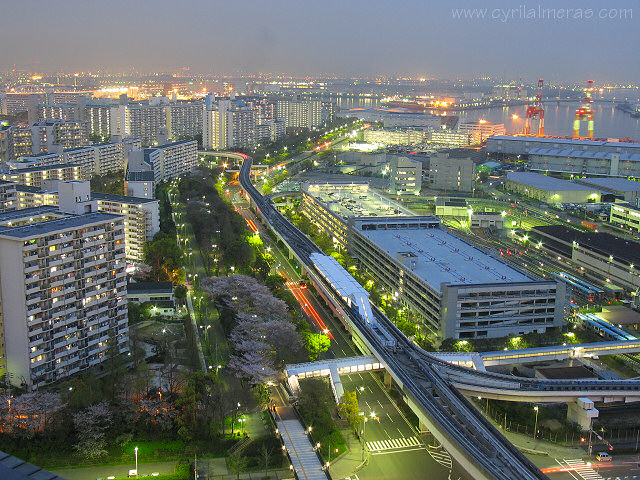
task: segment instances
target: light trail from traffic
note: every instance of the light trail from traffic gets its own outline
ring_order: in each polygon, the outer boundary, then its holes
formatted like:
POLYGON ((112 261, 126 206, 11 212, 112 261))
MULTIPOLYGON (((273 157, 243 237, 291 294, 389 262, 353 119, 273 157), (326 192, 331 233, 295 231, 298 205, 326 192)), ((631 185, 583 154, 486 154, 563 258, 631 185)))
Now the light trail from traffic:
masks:
POLYGON ((284 272, 279 270, 277 273, 285 278, 286 284, 289 289, 300 304, 307 315, 317 322, 317 324, 323 333, 333 340, 335 338, 316 310, 311 304, 299 285, 292 281, 284 272))

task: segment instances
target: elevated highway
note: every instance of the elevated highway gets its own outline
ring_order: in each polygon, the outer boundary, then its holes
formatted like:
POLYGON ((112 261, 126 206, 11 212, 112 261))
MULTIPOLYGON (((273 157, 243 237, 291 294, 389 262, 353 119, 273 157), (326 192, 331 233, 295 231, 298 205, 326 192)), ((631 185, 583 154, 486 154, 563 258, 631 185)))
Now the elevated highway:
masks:
MULTIPOLYGON (((426 352, 407 339, 388 318, 373 305, 374 326, 368 325, 346 304, 338 292, 317 272, 310 257, 314 253, 321 253, 318 247, 276 210, 270 200, 263 197, 250 181, 251 159, 247 157, 240 171, 239 181, 250 197, 257 211, 289 248, 291 253, 304 268, 314 286, 351 333, 355 342, 364 354, 374 354, 400 388, 405 400, 421 421, 459 464, 475 479, 523 480, 548 478, 495 428, 468 400, 463 393, 476 394, 482 387, 484 396, 491 392, 513 392, 532 391, 531 402, 536 394, 566 392, 573 388, 574 382, 548 381, 544 384, 539 381, 484 372, 450 364, 426 352), (385 332, 384 336, 379 335, 381 330, 385 332)), ((634 392, 640 395, 640 382, 603 383, 593 382, 579 386, 581 392, 599 392, 603 395, 613 393, 634 392)))

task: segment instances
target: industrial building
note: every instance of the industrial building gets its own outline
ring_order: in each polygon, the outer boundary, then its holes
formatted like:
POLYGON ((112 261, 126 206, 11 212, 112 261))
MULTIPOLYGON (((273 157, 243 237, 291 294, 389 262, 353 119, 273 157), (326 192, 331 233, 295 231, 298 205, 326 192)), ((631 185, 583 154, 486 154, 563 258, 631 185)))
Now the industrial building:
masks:
POLYGON ((516 270, 459 239, 441 227, 439 218, 416 216, 395 202, 381 197, 377 198, 365 185, 314 184, 303 187, 302 211, 320 230, 330 235, 337 246, 347 249, 360 263, 394 298, 416 312, 425 328, 442 338, 486 338, 543 331, 561 324, 563 314, 564 286, 553 281, 538 280, 516 270))
POLYGON ((640 233, 640 209, 634 207, 628 204, 619 204, 615 204, 611 206, 609 222, 615 224, 623 228, 635 231, 640 233))
POLYGON ((27 388, 38 387, 60 380, 106 361, 109 348, 115 353, 128 352, 128 336, 124 217, 98 212, 95 203, 75 195, 74 184, 69 184, 60 193, 60 207, 47 206, 0 213, 0 321, 3 334, 4 358, 7 376, 14 385, 22 385, 27 388))
POLYGON ((598 203, 600 200, 600 189, 536 173, 532 172, 508 172, 505 187, 508 190, 523 196, 535 199, 541 202, 550 203, 598 203))
POLYGON ((533 170, 570 173, 580 175, 589 175, 633 177, 640 177, 640 142, 583 139, 571 138, 498 135, 488 139, 486 151, 499 159, 507 158, 526 157, 529 161, 529 168, 533 170))
POLYGON ((492 338, 536 332, 543 333, 549 328, 561 326, 563 319, 564 285, 552 281, 536 280, 490 256, 458 238, 440 226, 438 217, 416 217, 392 218, 359 218, 354 221, 349 249, 365 269, 390 292, 393 298, 405 304, 419 315, 423 325, 441 338, 492 338))
POLYGON ((610 194, 617 198, 625 201, 637 206, 640 199, 640 182, 631 180, 625 178, 603 177, 598 178, 579 178, 575 180, 578 183, 601 190, 602 195, 610 194))
POLYGON ((637 267, 640 263, 640 244, 605 233, 583 232, 557 225, 535 227, 529 231, 529 241, 538 243, 542 249, 549 251, 570 261, 588 278, 595 280, 611 290, 618 286, 633 292, 640 288, 640 275, 637 267))

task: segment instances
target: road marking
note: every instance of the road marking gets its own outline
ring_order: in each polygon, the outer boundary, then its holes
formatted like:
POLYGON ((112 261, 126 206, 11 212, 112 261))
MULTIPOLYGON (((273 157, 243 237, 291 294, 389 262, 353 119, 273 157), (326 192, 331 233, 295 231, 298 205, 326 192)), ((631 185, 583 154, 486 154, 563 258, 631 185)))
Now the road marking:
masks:
POLYGON ((371 407, 369 403, 365 400, 366 406, 367 404, 368 409, 371 409, 371 407))
POLYGON ((381 452, 395 450, 405 450, 408 448, 416 449, 416 447, 424 448, 424 446, 418 438, 414 436, 415 437, 404 437, 386 440, 366 442, 368 450, 372 452, 381 452))
POLYGON ((592 467, 587 465, 582 459, 564 459, 564 461, 568 466, 572 467, 574 472, 576 472, 579 476, 585 480, 604 480, 604 478, 595 471, 592 467))
POLYGON ((377 401, 382 409, 383 408, 384 408, 381 402, 379 401, 381 400, 377 400, 377 401))
POLYGON ((394 422, 392 418, 389 414, 390 413, 386 413, 392 423, 394 422))

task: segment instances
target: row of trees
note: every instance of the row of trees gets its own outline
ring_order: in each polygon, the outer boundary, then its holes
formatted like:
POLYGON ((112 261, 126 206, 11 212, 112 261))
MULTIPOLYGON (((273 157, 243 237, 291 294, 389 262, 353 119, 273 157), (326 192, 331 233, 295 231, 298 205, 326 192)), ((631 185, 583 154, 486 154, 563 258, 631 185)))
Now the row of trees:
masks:
POLYGON ((289 314, 287 303, 273 295, 269 288, 250 277, 243 275, 234 275, 227 277, 216 277, 205 279, 202 283, 203 290, 211 295, 218 310, 221 323, 228 337, 233 354, 227 366, 239 377, 253 385, 258 385, 274 379, 281 362, 300 361, 302 352, 302 338, 289 314))

